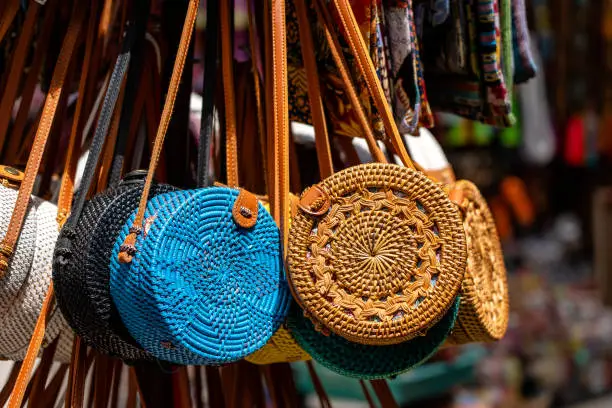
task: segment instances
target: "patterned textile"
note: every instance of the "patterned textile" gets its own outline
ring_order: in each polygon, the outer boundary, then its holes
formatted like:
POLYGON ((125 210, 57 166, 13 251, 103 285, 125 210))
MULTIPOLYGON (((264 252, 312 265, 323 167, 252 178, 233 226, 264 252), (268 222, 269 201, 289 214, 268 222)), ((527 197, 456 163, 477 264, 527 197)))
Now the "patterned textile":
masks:
POLYGON ((389 46, 392 62, 392 73, 394 77, 394 111, 400 132, 414 134, 418 131, 418 126, 433 127, 434 123, 426 92, 421 61, 415 21, 411 0, 386 0, 384 6, 385 16, 387 24, 386 28, 389 36, 389 46))
POLYGON ((530 44, 530 37, 527 22, 525 4, 525 0, 512 0, 512 24, 514 64, 514 82, 517 84, 523 83, 534 77, 537 69, 532 56, 530 44))
MULTIPOLYGON (((502 35, 500 15, 497 0, 455 0, 464 2, 470 47, 471 72, 466 75, 458 75, 453 72, 444 73, 427 71, 427 76, 432 106, 443 111, 448 111, 473 120, 478 120, 484 123, 504 127, 512 126, 514 119, 511 110, 511 101, 502 66, 502 35)), ((424 44, 430 44, 429 39, 425 36, 428 32, 424 31, 424 44)))
MULTIPOLYGON (((352 137, 364 137, 363 130, 345 92, 345 86, 329 50, 321 25, 317 20, 316 13, 311 8, 310 17, 321 84, 321 89, 331 134, 352 137)), ((290 100, 290 120, 311 124, 311 120, 307 86, 307 79, 302 60, 299 38, 299 28, 294 6, 291 1, 286 4, 288 43, 288 69, 290 100)), ((387 69, 388 62, 384 49, 384 38, 380 27, 381 23, 378 0, 350 0, 363 37, 370 48, 370 54, 378 73, 389 98, 390 92, 387 69)), ((370 117, 375 136, 379 139, 386 140, 386 136, 379 116, 372 105, 365 82, 358 71, 355 61, 342 35, 338 34, 359 97, 366 112, 370 117)))

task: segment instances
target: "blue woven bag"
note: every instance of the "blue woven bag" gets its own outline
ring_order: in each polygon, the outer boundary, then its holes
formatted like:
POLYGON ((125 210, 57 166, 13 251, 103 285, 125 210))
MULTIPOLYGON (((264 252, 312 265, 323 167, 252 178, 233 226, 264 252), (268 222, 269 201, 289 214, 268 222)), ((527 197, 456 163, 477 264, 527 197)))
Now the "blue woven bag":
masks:
POLYGON ((284 320, 288 312, 290 294, 283 267, 278 227, 262 205, 258 204, 257 221, 252 228, 243 228, 236 223, 231 212, 238 197, 238 190, 222 187, 211 187, 195 190, 174 192, 157 196, 148 201, 143 229, 136 241, 136 252, 131 263, 120 263, 117 259, 123 242, 130 230, 135 214, 129 218, 117 239, 111 258, 111 294, 125 326, 141 346, 159 359, 181 364, 221 364, 239 360, 264 346, 284 320))

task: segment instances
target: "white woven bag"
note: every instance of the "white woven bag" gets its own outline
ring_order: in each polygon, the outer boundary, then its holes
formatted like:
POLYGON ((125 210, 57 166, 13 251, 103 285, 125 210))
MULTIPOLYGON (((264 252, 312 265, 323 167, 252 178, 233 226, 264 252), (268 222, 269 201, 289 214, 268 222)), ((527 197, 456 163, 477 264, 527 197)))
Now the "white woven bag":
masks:
MULTIPOLYGON (((11 360, 20 360, 24 357, 43 303, 47 289, 51 280, 52 257, 55 244, 58 236, 57 206, 32 195, 24 224, 6 275, 0 282, 0 357, 11 360)), ((46 331, 43 346, 50 344, 58 335, 62 334, 56 352, 56 361, 69 362, 72 345, 72 331, 58 309, 54 307, 46 331)), ((6 233, 18 193, 16 189, 0 185, 0 234, 6 233)))

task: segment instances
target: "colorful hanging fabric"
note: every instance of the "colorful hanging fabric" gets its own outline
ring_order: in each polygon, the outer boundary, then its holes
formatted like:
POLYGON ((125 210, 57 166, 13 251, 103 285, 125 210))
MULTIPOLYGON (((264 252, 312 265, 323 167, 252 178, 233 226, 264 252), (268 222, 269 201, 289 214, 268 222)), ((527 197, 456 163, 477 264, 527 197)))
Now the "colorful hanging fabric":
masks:
POLYGON ((530 37, 527 22, 525 0, 512 0, 512 40, 514 60, 514 82, 517 84, 523 83, 534 77, 537 69, 531 52, 530 43, 530 37))

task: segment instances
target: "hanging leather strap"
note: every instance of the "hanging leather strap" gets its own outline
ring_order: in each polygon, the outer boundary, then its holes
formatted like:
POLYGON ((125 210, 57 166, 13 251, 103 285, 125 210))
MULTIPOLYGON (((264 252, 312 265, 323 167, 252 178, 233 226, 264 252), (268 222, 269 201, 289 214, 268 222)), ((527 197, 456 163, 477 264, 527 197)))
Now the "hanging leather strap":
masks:
POLYGON ((377 75, 376 70, 368 53, 366 44, 360 32, 359 27, 351 7, 349 0, 332 0, 342 25, 343 31, 356 59, 358 67, 362 76, 364 77, 371 96, 377 109, 381 115, 386 132, 396 152, 405 166, 414 169, 414 166, 408 154, 404 144, 401 138, 392 113, 377 75))
POLYGON ((226 148, 227 178, 227 184, 232 187, 237 187, 239 184, 237 156, 238 158, 237 147, 236 109, 234 83, 233 45, 232 36, 234 26, 230 11, 230 1, 233 7, 233 0, 221 0, 220 14, 221 26, 221 46, 222 50, 221 55, 222 66, 224 103, 226 148))
POLYGON ((257 33, 257 27, 255 11, 255 1, 248 0, 248 12, 249 22, 248 26, 249 32, 249 39, 251 54, 252 71, 255 91, 255 95, 257 111, 257 130, 261 152, 264 176, 264 183, 267 190, 268 183, 268 169, 266 128, 264 114, 265 110, 263 106, 260 71, 260 50, 257 33))
POLYGON ((172 113, 182 74, 189 48, 197 14, 199 2, 198 0, 190 0, 173 71, 161 118, 151 156, 150 164, 136 216, 129 233, 122 246, 118 258, 120 263, 130 263, 136 251, 134 246, 137 234, 141 231, 141 227, 155 170, 159 159, 172 113))
POLYGON ((8 228, 7 232, 0 245, 0 278, 4 277, 8 269, 11 258, 24 221, 33 187, 46 145, 58 104, 63 90, 64 82, 84 20, 86 7, 77 4, 74 9, 74 14, 69 25, 54 72, 49 91, 46 98, 43 113, 26 167, 24 179, 20 187, 17 199, 8 228))
POLYGON ((369 407, 370 408, 376 408, 375 404, 364 380, 359 380, 359 382, 369 407))
POLYGON ((46 54, 49 43, 53 35, 54 24, 57 13, 51 11, 55 5, 57 0, 51 0, 47 3, 45 16, 41 25, 36 45, 36 50, 27 76, 21 92, 21 102, 15 119, 12 128, 10 136, 7 142, 7 147, 4 151, 4 157, 8 159, 18 157, 19 149, 25 138, 24 132, 29 116, 32 102, 39 80, 39 76, 46 54))
POLYGON ((212 137, 214 132, 214 106, 216 91, 218 65, 219 21, 215 16, 219 15, 219 1, 208 1, 206 5, 206 11, 207 19, 205 48, 203 90, 202 101, 202 113, 198 154, 198 160, 197 183, 198 187, 207 187, 211 185, 211 181, 208 176, 208 172, 210 164, 210 155, 212 137))
POLYGON ((9 377, 0 392, 0 406, 4 407, 7 402, 16 383, 17 379, 22 363, 23 362, 14 362, 10 372, 9 377))
POLYGON ((84 97, 88 84, 92 56, 94 47, 98 0, 94 0, 91 6, 85 48, 83 69, 82 69, 78 92, 79 97, 76 104, 75 112, 65 160, 65 166, 60 187, 58 199, 58 208, 57 221, 60 228, 62 228, 70 212, 74 190, 74 181, 78 159, 77 148, 80 147, 80 133, 83 129, 85 117, 85 111, 84 107, 85 101, 84 97))
POLYGON ((19 9, 20 4, 20 0, 6 0, 7 2, 3 9, 0 12, 0 43, 2 43, 16 16, 19 9))
POLYGON ((302 58, 305 68, 307 76, 307 82, 311 114, 315 132, 315 139, 317 156, 319 165, 320 177, 324 179, 332 175, 333 171, 332 155, 331 150, 320 85, 316 61, 315 49, 308 14, 308 10, 304 0, 294 0, 299 27, 302 58))
POLYGON ((6 139, 6 135, 12 115, 12 107, 15 101, 20 83, 20 80, 36 26, 37 20, 41 5, 35 1, 31 1, 28 8, 22 30, 19 35, 17 45, 13 55, 7 83, 0 101, 0 151, 2 151, 6 139))
POLYGON ((54 339, 54 341, 43 351, 40 362, 35 374, 32 377, 30 381, 32 388, 28 399, 31 406, 40 406, 40 399, 43 398, 46 385, 53 361, 54 355, 58 344, 59 336, 54 339))
POLYGON ((272 130, 274 137, 273 162, 272 164, 274 177, 275 189, 278 193, 271 204, 272 211, 279 223, 281 235, 281 240, 285 254, 288 246, 289 221, 290 217, 289 188, 289 113, 288 90, 287 45, 285 0, 273 0, 271 5, 272 69, 273 74, 272 87, 272 130))
POLYGON ((338 68, 345 86, 345 88, 351 104, 364 131, 367 144, 371 154, 377 162, 385 163, 387 161, 376 140, 367 116, 359 100, 356 89, 350 76, 348 65, 344 56, 337 36, 334 27, 331 15, 327 9, 324 1, 314 0, 315 8, 320 19, 323 23, 324 32, 334 61, 338 68))
POLYGON ((371 380, 370 382, 377 396, 382 408, 399 408, 399 406, 395 400, 390 390, 386 380, 371 380))
POLYGON ((328 398, 322 383, 314 367, 313 361, 305 361, 316 392, 319 397, 320 403, 322 408, 331 408, 331 404, 328 398))
POLYGON ((17 378, 15 387, 13 389, 8 405, 9 408, 20 408, 30 378, 30 374, 34 365, 37 354, 44 338, 46 323, 52 309, 53 299, 53 283, 51 282, 49 290, 44 300, 41 310, 41 318, 39 317, 33 332, 31 340, 17 378))

